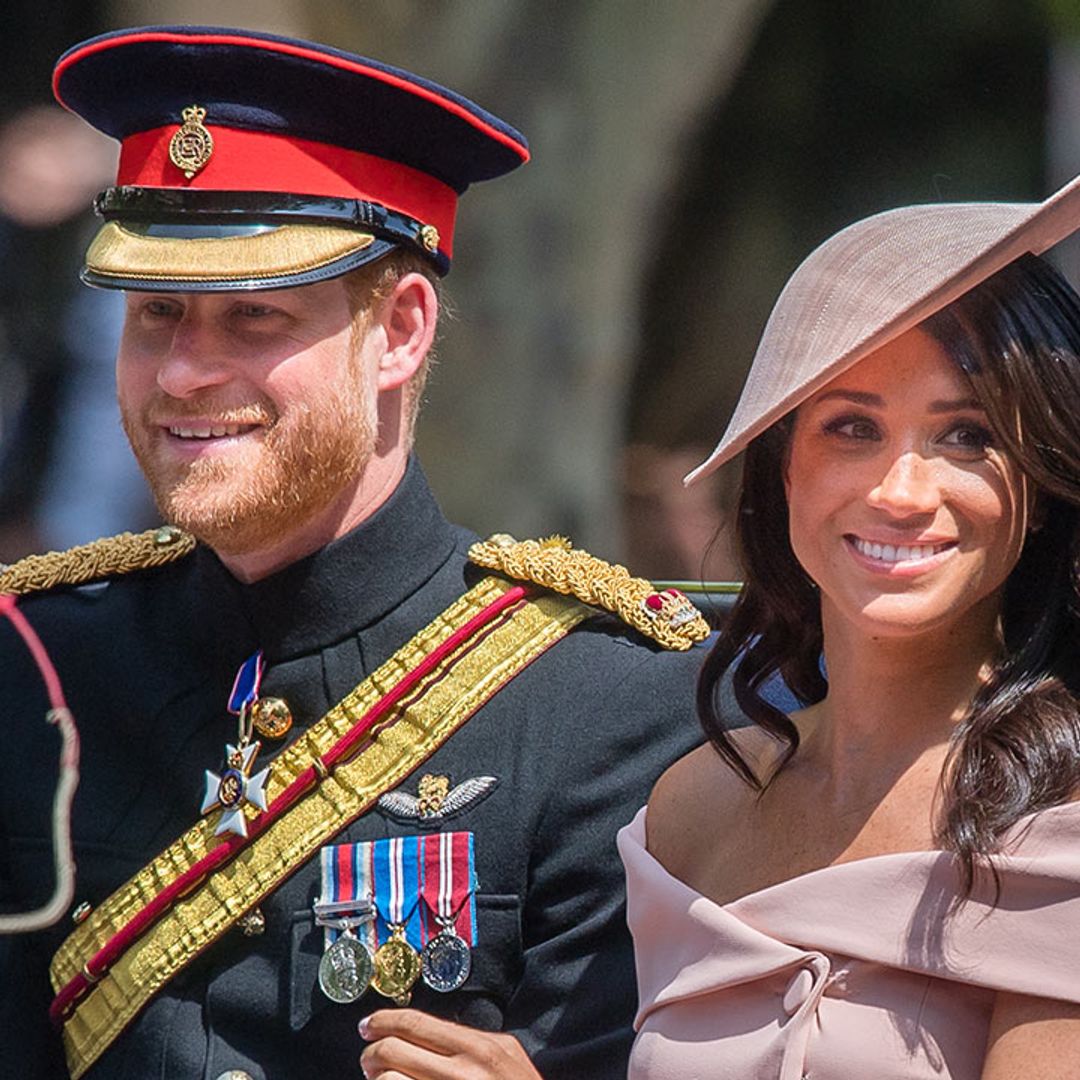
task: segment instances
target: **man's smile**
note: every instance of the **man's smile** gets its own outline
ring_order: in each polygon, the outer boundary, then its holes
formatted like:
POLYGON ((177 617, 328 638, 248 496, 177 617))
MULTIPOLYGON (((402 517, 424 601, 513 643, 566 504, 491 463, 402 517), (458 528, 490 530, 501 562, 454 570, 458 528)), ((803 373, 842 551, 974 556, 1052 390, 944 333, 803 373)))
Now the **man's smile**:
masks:
POLYGON ((234 437, 248 433, 254 430, 258 426, 253 424, 222 424, 188 423, 181 425, 169 425, 165 428, 171 436, 182 439, 204 440, 227 437, 234 437))

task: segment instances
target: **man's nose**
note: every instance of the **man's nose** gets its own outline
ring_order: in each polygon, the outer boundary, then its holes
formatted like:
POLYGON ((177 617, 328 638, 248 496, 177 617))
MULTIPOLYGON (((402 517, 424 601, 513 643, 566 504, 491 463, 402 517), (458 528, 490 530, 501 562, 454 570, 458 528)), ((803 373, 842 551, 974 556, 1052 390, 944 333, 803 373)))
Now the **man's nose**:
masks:
POLYGON ((160 360, 157 375, 157 382, 161 390, 172 397, 183 398, 228 382, 234 376, 230 355, 211 323, 197 314, 186 313, 177 324, 166 351, 160 360))
POLYGON ((941 492, 933 462, 915 451, 907 451, 894 458, 879 481, 871 490, 868 496, 870 504, 896 517, 934 512, 941 503, 941 492))

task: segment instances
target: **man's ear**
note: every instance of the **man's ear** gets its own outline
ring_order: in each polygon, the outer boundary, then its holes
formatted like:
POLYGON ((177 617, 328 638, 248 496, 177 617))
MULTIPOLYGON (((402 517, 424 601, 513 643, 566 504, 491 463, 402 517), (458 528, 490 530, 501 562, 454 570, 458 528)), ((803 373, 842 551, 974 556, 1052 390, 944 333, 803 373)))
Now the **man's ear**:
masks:
POLYGON ((392 390, 405 384, 421 366, 433 344, 438 316, 438 299, 432 283, 421 273, 411 272, 402 277, 380 307, 377 319, 385 335, 385 349, 378 361, 377 384, 380 391, 392 390))

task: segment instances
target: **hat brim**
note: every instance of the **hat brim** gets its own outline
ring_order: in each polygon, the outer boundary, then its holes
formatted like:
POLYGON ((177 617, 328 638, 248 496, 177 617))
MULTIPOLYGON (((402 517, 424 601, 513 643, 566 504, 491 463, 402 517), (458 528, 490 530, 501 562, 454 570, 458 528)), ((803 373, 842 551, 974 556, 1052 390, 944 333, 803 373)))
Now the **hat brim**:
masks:
POLYGON ((771 313, 729 426, 712 455, 683 479, 687 486, 709 474, 741 452, 757 436, 855 363, 920 323, 1026 253, 1041 254, 1080 227, 1080 180, 1079 176, 1042 203, 964 203, 911 206, 884 212, 846 227, 810 254, 791 276, 771 313))
POLYGON ((98 232, 87 251, 81 279, 97 287, 146 291, 219 291, 272 289, 304 285, 336 277, 382 256, 397 246, 368 232, 325 225, 291 224, 244 233, 207 229, 203 236, 177 230, 172 236, 133 224, 109 221, 98 232))

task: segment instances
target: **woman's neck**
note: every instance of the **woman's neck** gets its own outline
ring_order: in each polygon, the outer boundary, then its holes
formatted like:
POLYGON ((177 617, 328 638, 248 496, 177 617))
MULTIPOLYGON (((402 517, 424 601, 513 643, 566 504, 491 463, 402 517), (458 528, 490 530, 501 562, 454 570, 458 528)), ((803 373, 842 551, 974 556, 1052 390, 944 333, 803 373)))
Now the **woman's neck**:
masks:
POLYGON ((863 775, 882 766, 894 767, 905 758, 912 760, 934 747, 944 746, 957 722, 964 716, 998 648, 998 600, 996 596, 974 606, 958 621, 920 635, 874 636, 833 610, 826 599, 822 613, 825 661, 829 682, 828 696, 806 713, 800 726, 806 729, 805 751, 836 776, 863 775))

